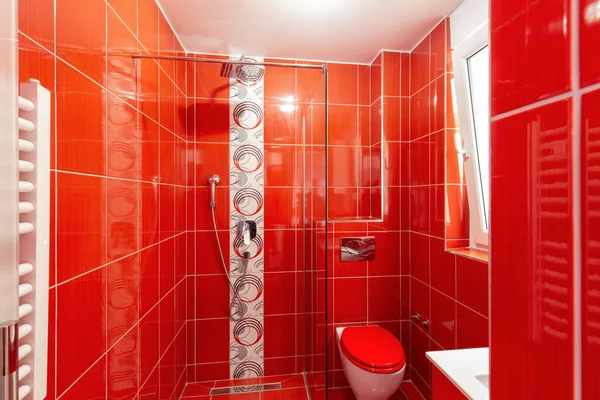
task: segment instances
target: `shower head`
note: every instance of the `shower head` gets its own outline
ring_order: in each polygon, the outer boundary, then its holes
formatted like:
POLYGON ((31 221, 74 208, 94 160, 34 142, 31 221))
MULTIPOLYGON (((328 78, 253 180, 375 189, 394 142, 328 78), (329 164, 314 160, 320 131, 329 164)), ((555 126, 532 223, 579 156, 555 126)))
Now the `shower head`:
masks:
MULTIPOLYGON (((265 70, 264 66, 260 65, 241 64, 223 63, 221 68, 220 75, 222 77, 237 79, 245 83, 253 84, 259 81, 263 78, 265 70)), ((253 59, 242 56, 239 61, 244 62, 257 62, 253 59)))
POLYGON ((208 179, 208 181, 211 186, 211 200, 209 204, 211 208, 215 208, 216 206, 216 201, 215 197, 216 191, 216 185, 219 183, 220 179, 218 175, 214 174, 215 175, 211 175, 208 179))

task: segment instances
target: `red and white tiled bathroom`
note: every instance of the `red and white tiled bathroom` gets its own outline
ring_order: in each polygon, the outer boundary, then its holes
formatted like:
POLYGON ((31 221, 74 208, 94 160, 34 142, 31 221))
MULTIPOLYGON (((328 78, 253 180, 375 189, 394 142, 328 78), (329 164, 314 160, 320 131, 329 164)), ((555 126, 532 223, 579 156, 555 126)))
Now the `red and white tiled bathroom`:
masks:
POLYGON ((245 399, 420 400, 591 400, 600 398, 600 81, 600 0, 1 0, 0 13, 0 400, 241 400, 245 399))

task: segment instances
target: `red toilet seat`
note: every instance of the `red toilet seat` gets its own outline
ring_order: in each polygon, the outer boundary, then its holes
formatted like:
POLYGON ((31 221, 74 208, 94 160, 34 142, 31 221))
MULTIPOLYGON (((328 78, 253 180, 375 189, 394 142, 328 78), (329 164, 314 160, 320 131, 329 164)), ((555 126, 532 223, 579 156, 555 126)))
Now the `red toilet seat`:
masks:
POLYGON ((398 372, 405 366, 406 362, 405 354, 401 345, 397 338, 393 336, 390 332, 378 326, 367 326, 363 327, 349 327, 344 329, 341 335, 340 343, 340 347, 345 357, 355 365, 364 370, 375 373, 388 374, 398 372))

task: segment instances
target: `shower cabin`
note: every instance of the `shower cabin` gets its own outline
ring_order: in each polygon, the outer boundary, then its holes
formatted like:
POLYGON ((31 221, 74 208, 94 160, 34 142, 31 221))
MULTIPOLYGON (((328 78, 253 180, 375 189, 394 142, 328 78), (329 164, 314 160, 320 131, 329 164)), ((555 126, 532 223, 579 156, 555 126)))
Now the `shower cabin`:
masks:
POLYGON ((158 57, 134 55, 137 66, 137 90, 143 112, 172 116, 171 110, 157 109, 154 95, 165 92, 163 87, 153 87, 156 62, 164 69, 180 71, 186 82, 172 89, 175 124, 175 135, 169 135, 149 117, 141 121, 140 163, 154 164, 158 150, 159 168, 151 174, 155 186, 146 192, 149 205, 153 200, 153 190, 157 192, 160 212, 175 213, 175 225, 183 224, 181 243, 176 243, 176 257, 185 256, 186 320, 186 374, 188 383, 232 379, 251 379, 244 382, 257 383, 256 378, 303 373, 314 398, 325 398, 328 343, 324 334, 327 330, 327 273, 329 237, 327 219, 328 179, 327 116, 327 65, 244 58, 229 58, 203 55, 180 57, 158 57), (164 160, 175 148, 174 170, 172 190, 162 169, 164 160))

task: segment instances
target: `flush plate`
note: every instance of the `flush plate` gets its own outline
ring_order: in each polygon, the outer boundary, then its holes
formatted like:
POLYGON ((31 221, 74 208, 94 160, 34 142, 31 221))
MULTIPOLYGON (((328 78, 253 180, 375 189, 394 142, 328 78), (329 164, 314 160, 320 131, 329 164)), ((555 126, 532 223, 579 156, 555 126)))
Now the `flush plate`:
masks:
POLYGON ((349 237, 347 238, 341 238, 341 261, 356 261, 375 260, 375 237, 349 237))

